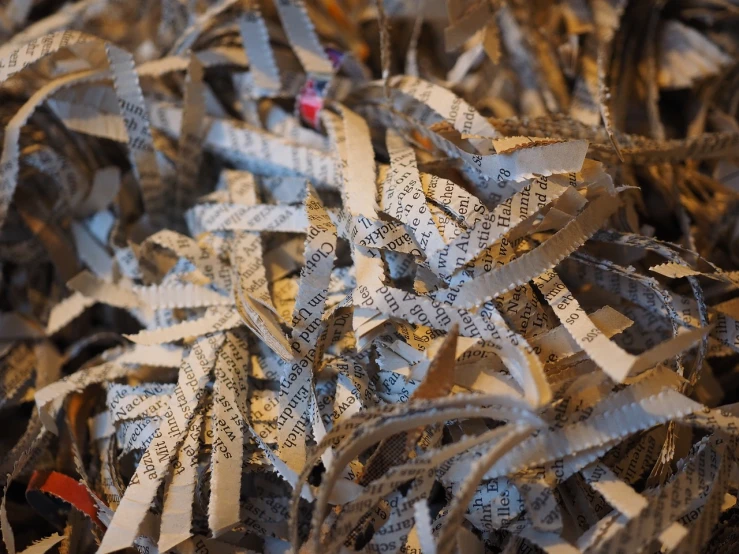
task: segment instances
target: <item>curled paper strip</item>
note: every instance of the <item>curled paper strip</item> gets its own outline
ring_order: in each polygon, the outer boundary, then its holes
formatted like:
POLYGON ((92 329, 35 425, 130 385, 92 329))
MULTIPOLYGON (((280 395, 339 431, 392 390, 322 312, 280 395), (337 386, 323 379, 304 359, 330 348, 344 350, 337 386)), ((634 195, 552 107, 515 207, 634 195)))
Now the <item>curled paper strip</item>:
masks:
POLYGON ((0 439, 0 527, 7 553, 239 553, 404 554, 733 552, 737 550, 739 462, 739 194, 738 55, 735 3, 708 1, 559 0, 336 1, 11 0, 0 6, 0 110, 3 133, 0 160, 0 416, 7 430, 0 439))

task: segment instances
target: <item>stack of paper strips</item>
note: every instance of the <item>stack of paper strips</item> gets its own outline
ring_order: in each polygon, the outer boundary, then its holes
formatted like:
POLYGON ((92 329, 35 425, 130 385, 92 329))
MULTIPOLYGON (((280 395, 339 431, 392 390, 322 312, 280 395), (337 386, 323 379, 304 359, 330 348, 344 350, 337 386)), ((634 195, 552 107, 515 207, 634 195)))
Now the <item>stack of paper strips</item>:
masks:
POLYGON ((141 552, 191 554, 726 553, 739 549, 739 0, 207 0, 4 0, 0 9, 0 475, 0 525, 6 554, 141 552))

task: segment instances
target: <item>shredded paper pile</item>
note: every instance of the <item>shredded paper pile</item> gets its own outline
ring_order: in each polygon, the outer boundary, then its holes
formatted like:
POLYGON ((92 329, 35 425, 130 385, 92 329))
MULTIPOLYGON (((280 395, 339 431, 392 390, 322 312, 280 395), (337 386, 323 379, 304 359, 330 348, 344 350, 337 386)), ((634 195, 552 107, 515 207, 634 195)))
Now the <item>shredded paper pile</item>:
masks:
POLYGON ((728 0, 5 0, 0 8, 0 279, 0 521, 6 554, 138 552, 192 554, 714 553, 739 551, 739 177, 739 1, 728 0))

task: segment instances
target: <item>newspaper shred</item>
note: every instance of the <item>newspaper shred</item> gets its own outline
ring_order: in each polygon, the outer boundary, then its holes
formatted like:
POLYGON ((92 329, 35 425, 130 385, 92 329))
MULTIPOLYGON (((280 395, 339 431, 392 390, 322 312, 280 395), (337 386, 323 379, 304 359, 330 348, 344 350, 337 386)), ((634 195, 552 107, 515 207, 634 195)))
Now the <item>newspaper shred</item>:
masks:
POLYGON ((560 0, 551 2, 516 0, 137 0, 6 0, 0 7, 0 268, 0 419, 0 529, 7 554, 80 553, 463 554, 685 554, 739 551, 739 4, 734 0, 560 0))

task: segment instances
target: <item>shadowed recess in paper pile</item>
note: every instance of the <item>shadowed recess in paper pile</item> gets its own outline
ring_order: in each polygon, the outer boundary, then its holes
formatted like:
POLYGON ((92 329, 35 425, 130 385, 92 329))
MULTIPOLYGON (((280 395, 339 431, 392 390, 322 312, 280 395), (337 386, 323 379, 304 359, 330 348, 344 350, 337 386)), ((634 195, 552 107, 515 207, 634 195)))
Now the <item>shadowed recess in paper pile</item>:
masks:
POLYGON ((208 553, 321 554, 730 553, 739 549, 739 129, 739 2, 733 0, 148 0, 5 0, 0 8, 0 424, 0 525, 6 553, 208 553))

